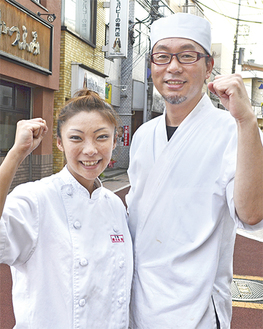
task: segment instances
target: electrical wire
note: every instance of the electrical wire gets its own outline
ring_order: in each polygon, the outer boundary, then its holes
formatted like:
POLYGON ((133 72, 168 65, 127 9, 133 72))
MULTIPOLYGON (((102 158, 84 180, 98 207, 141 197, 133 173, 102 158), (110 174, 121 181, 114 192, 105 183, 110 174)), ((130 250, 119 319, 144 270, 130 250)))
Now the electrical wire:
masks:
MULTIPOLYGON (((242 4, 242 6, 249 8, 260 10, 262 10, 263 8, 255 7, 247 4, 246 6, 246 4, 242 4)), ((227 0, 220 0, 231 4, 239 5, 237 3, 227 0)), ((262 3, 263 5, 263 2, 262 3)))
MULTIPOLYGON (((230 19, 236 20, 238 19, 224 14, 223 13, 219 13, 215 10, 209 7, 198 0, 195 0, 195 3, 199 3, 198 4, 203 6, 208 9, 222 16, 226 17, 230 19)), ((258 24, 263 24, 263 22, 261 21, 253 21, 241 19, 239 18, 238 20, 241 22, 253 23, 258 24)))
POLYGON ((122 75, 125 76, 129 71, 130 73, 126 79, 125 83, 123 84, 125 84, 132 73, 132 70, 139 64, 140 60, 144 57, 147 52, 148 54, 148 50, 146 47, 145 49, 142 53, 138 54, 138 55, 132 63, 128 65, 127 66, 122 72, 122 75))

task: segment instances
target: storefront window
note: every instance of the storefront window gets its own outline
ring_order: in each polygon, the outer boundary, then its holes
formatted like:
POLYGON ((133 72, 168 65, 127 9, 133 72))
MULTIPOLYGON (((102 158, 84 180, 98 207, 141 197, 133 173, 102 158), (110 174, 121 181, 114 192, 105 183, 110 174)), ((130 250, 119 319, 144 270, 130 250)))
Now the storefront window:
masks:
POLYGON ((0 156, 5 156, 6 154, 12 146, 14 142, 15 137, 16 125, 19 120, 26 119, 30 119, 30 88, 14 84, 0 80, 0 156))
POLYGON ((0 106, 3 107, 9 108, 13 108, 13 88, 10 86, 0 85, 0 106))
POLYGON ((62 13, 62 24, 72 31, 77 33, 83 38, 95 45, 96 43, 96 20, 97 12, 96 14, 97 4, 97 0, 63 0, 62 13))

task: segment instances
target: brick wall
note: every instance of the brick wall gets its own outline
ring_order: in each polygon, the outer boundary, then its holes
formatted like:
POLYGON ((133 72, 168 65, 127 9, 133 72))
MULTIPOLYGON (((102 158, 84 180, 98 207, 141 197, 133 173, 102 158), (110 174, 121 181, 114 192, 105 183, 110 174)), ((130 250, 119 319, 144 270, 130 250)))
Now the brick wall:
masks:
POLYGON ((61 43, 60 66, 59 91, 55 92, 54 109, 54 117, 53 132, 54 136, 53 145, 53 172, 55 173, 61 170, 65 163, 63 154, 56 148, 56 121, 58 113, 65 103, 65 101, 71 97, 71 63, 75 62, 83 64, 104 74, 104 53, 101 51, 102 47, 105 43, 105 9, 103 9, 103 0, 98 0, 97 11, 97 21, 96 44, 96 48, 92 47, 78 37, 67 31, 61 31, 61 43))
MULTIPOLYGON (((20 184, 28 182, 30 177, 30 156, 28 156, 22 163, 19 167, 13 180, 13 182, 11 185, 10 191, 16 186, 20 184)), ((0 165, 1 165, 4 159, 4 157, 0 157, 0 165)))
MULTIPOLYGON (((19 167, 16 173, 10 188, 10 192, 16 186, 25 183, 29 181, 34 181, 50 175, 52 172, 53 156, 49 154, 50 155, 36 155, 30 154, 22 163, 19 167)), ((0 165, 1 165, 4 159, 4 157, 0 157, 0 165)))
POLYGON ((52 172, 53 162, 53 155, 49 154, 47 155, 32 155, 32 180, 41 179, 41 178, 49 176, 52 172))

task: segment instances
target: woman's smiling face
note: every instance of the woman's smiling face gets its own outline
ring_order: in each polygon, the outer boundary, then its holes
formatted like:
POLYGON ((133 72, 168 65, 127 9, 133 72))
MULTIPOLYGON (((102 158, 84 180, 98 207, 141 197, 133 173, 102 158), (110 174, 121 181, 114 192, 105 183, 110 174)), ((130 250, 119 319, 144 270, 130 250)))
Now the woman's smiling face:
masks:
POLYGON ((107 120, 98 112, 94 110, 90 112, 82 111, 69 118, 61 127, 61 138, 57 137, 57 145, 60 150, 64 152, 67 160, 67 165, 68 169, 78 182, 88 189, 90 193, 93 191, 94 180, 105 170, 111 158, 112 152, 115 147, 115 126, 107 120))

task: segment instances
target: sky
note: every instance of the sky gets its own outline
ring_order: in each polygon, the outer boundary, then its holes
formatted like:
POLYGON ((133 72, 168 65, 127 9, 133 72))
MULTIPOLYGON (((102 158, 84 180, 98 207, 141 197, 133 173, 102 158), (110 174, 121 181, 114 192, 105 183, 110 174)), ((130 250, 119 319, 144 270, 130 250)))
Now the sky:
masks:
POLYGON ((247 61, 253 58, 257 64, 263 65, 263 0, 201 0, 197 1, 204 10, 205 17, 209 20, 212 26, 212 43, 223 43, 226 47, 230 48, 232 53, 234 48, 234 36, 236 33, 236 28, 239 6, 240 1, 240 17, 238 39, 238 44, 237 48, 245 48, 245 53, 244 60, 247 61), (261 24, 247 22, 245 21, 261 22, 261 24), (235 18, 236 19, 227 18, 229 17, 235 18))

